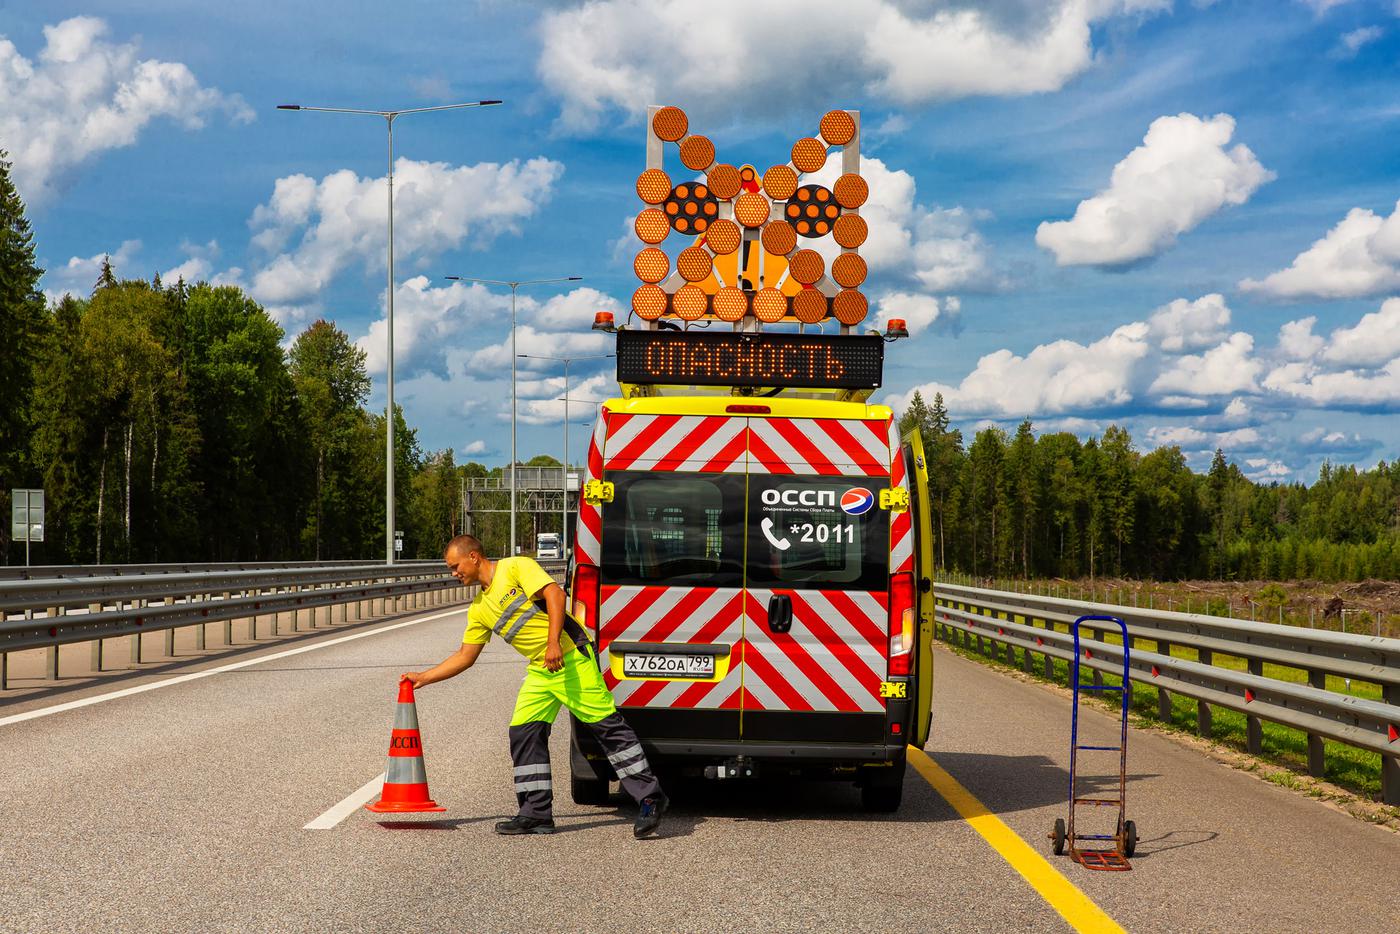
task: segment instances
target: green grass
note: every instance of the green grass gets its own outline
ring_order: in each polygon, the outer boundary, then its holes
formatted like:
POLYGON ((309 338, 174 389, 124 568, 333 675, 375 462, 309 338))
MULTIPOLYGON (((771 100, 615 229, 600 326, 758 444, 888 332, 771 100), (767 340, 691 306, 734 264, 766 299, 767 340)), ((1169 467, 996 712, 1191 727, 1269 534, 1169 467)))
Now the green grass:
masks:
MULTIPOLYGON (((1324 740, 1324 780, 1373 800, 1379 800, 1381 789, 1381 755, 1330 740, 1324 740)), ((1157 689, 1143 683, 1131 692, 1131 711, 1162 729, 1197 735, 1197 701, 1172 692, 1170 716, 1165 721, 1158 716, 1157 689)), ((1307 768, 1307 733, 1262 720, 1262 751, 1258 758, 1306 775, 1307 768)), ((1213 706, 1210 739, 1242 752, 1247 752, 1245 715, 1213 706)), ((998 667, 1009 667, 1025 673, 1023 649, 1010 648, 1014 662, 1006 664, 1007 647, 992 641, 988 647, 996 653, 996 659, 980 653, 975 648, 965 649, 959 640, 942 640, 963 657, 998 667)), ((1296 669, 1274 665, 1264 665, 1264 676, 1306 683, 1306 674, 1296 669)), ((1069 663, 1052 658, 1053 682, 1069 688, 1069 663)), ((1108 713, 1116 713, 1119 703, 1083 693, 1080 700, 1108 713)), ((1380 687, 1353 681, 1351 695, 1380 699, 1380 687)), ((1212 661, 1221 667, 1245 670, 1245 660, 1217 654, 1212 661)), ((1043 656, 1032 652, 1032 676, 1045 681, 1043 656)), ((1172 656, 1197 661, 1196 650, 1173 646, 1172 656)), ((1345 693, 1344 679, 1328 677, 1328 688, 1345 693)), ((1134 647, 1155 651, 1154 640, 1134 639, 1134 647)), ((1106 674, 1101 677, 1105 685, 1121 684, 1120 678, 1106 674)), ((1270 777, 1281 784, 1290 784, 1286 777, 1270 777)), ((1106 640, 1120 645, 1121 635, 1106 640)), ((1022 616, 1014 621, 1026 622, 1022 616)))

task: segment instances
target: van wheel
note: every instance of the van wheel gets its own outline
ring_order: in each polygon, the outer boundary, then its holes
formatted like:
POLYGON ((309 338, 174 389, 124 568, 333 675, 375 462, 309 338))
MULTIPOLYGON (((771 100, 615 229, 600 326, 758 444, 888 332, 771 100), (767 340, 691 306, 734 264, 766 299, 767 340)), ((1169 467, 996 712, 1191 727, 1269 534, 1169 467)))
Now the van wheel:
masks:
POLYGON ((904 784, 905 760, 901 758, 897 763, 890 767, 867 769, 861 788, 862 806, 866 811, 876 813, 892 813, 898 810, 901 804, 904 784))
POLYGON ((572 800, 575 804, 584 805, 604 805, 608 803, 609 797, 609 784, 607 780, 589 779, 582 779, 571 775, 570 787, 572 800))

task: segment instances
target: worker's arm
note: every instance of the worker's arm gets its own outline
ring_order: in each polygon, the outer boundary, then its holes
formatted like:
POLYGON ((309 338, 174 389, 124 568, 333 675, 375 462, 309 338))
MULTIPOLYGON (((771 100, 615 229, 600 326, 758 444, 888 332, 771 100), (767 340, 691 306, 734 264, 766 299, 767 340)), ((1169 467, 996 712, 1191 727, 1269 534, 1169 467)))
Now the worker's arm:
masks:
POLYGON ((453 654, 432 668, 421 672, 406 672, 401 675, 401 680, 406 679, 412 682, 415 689, 456 676, 472 666, 476 661, 484 647, 480 644, 463 643, 453 654))
POLYGON ((566 597, 562 587, 556 583, 550 583, 535 595, 536 600, 542 598, 545 602, 549 620, 548 640, 543 660, 544 667, 551 672, 560 670, 563 666, 560 638, 564 626, 566 597))

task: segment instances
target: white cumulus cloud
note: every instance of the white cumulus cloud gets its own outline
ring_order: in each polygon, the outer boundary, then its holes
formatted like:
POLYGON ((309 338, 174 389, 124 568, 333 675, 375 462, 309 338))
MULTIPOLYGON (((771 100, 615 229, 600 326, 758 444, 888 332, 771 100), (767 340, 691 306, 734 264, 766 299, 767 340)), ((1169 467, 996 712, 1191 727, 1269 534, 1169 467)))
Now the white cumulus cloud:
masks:
MULTIPOLYGON (((1214 442, 1228 441, 1233 448, 1254 442, 1248 434, 1257 425, 1288 418, 1299 408, 1400 413, 1400 299, 1391 300, 1353 325, 1337 327, 1326 338, 1313 333, 1314 317, 1290 322, 1281 329, 1277 345, 1260 349, 1249 332, 1213 333, 1210 344, 1184 338, 1180 324, 1202 307, 1213 308, 1213 295, 1191 302, 1169 303, 1145 320, 1122 325, 1100 340, 1084 343, 1062 339, 1040 345, 1023 354, 1005 348, 983 355, 958 382, 930 382, 890 396, 889 404, 901 409, 916 387, 927 399, 940 392, 960 419, 1089 418, 1172 411, 1191 416, 1190 431, 1212 431, 1214 442)), ((1221 305, 1203 318, 1205 329, 1223 329, 1230 321, 1228 309, 1221 305)), ((1186 444, 1191 435, 1187 431, 1170 442, 1186 444)))
POLYGON ((1223 342, 1199 355, 1188 355, 1177 358, 1158 375, 1149 388, 1149 392, 1164 395, 1176 393, 1198 397, 1205 396, 1218 396, 1257 391, 1256 380, 1263 367, 1262 363, 1253 357, 1254 342, 1252 336, 1243 332, 1236 332, 1223 342))
POLYGON ((1109 188, 1080 203, 1070 221, 1043 222, 1037 229, 1036 243, 1054 254, 1059 265, 1121 266, 1156 256, 1172 246, 1179 235, 1189 231, 1226 206, 1243 204, 1259 187, 1275 177, 1243 142, 1227 149, 1235 130, 1235 119, 1226 113, 1205 119, 1187 113, 1155 119, 1141 144, 1114 167, 1109 188))
POLYGON ((882 329, 889 318, 904 318, 912 336, 918 336, 938 325, 940 330, 956 329, 961 310, 961 300, 955 296, 947 296, 941 299, 927 294, 907 292, 892 292, 885 294, 879 299, 872 320, 874 327, 882 329))
MULTIPOLYGON (((975 228, 978 213, 958 205, 950 208, 919 202, 914 177, 903 169, 892 169, 881 159, 869 157, 861 159, 861 174, 869 184, 870 196, 859 211, 869 227, 869 237, 859 250, 874 276, 933 293, 970 289, 994 289, 1004 284, 1005 277, 994 269, 985 241, 975 228)), ((841 174, 839 159, 832 157, 820 171, 802 176, 804 182, 832 187, 841 174)), ((830 236, 802 242, 832 262, 841 249, 830 236)))
POLYGON ((796 102, 824 102, 868 94, 882 101, 905 104, 984 95, 1018 95, 1056 90, 1093 64, 1093 24, 1118 16, 1168 9, 1171 0, 1000 0, 994 3, 959 0, 935 4, 877 0, 712 0, 701 7, 685 0, 594 0, 546 13, 541 23, 542 49, 537 69, 545 86, 561 99, 561 125, 574 130, 592 129, 613 107, 634 118, 650 103, 683 103, 694 117, 717 120, 796 102))
POLYGON ((1175 352, 1206 347, 1218 342, 1226 336, 1231 319, 1231 312, 1220 293, 1211 293, 1193 301, 1179 298, 1156 310, 1148 319, 1152 334, 1158 341, 1163 350, 1175 352))
MULTIPOLYGON (((1038 346, 1023 357, 1003 348, 980 358, 972 371, 956 386, 933 383, 918 388, 926 400, 941 392, 949 406, 963 417, 983 415, 1002 419, 1042 414, 1082 414, 1127 405, 1135 398, 1132 389, 1139 364, 1151 353, 1147 323, 1137 322, 1117 328, 1112 334, 1086 346, 1066 339, 1038 346)), ((901 409, 907 401, 898 397, 892 404, 901 409)))
POLYGON ((1322 355, 1328 362, 1343 365, 1378 366, 1400 356, 1400 298, 1386 299, 1378 311, 1364 315, 1355 326, 1338 328, 1332 332, 1322 355))
MULTIPOLYGON (((254 245, 272 254, 253 274, 250 288, 254 297, 286 317, 296 318, 296 309, 313 299, 352 262, 383 269, 387 215, 385 178, 364 178, 342 169, 317 180, 301 174, 277 179, 270 201, 256 208, 250 220, 254 245)), ((466 244, 477 249, 487 246, 498 236, 520 232, 520 223, 533 215, 548 201, 563 170, 563 164, 541 157, 528 160, 460 166, 402 159, 395 162, 395 260, 430 257, 466 244)))
POLYGON ((1248 278, 1239 283, 1241 289, 1284 299, 1320 298, 1335 299, 1374 296, 1400 288, 1400 204, 1399 200, 1389 217, 1383 217, 1366 208, 1354 208, 1324 236, 1295 258, 1290 266, 1259 280, 1248 278))
POLYGON ((221 113, 236 121, 253 120, 253 112, 240 97, 203 86, 188 67, 181 63, 142 58, 135 42, 119 44, 104 39, 109 27, 103 19, 80 15, 43 28, 45 43, 33 60, 24 56, 9 39, 0 37, 0 140, 10 153, 17 185, 25 199, 36 203, 53 194, 55 186, 68 173, 104 151, 132 145, 151 122, 165 117, 190 130, 200 129, 211 116, 221 113))

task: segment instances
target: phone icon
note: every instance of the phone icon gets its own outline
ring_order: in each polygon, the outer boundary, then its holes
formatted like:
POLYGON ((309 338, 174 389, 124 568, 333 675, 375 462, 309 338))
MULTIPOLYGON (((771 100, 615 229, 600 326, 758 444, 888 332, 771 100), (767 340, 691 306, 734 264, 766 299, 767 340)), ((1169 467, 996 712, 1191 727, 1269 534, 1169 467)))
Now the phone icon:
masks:
POLYGON ((788 539, 779 537, 774 533, 774 521, 770 518, 763 518, 761 522, 761 528, 764 535, 768 540, 771 546, 777 550, 781 551, 785 551, 790 547, 790 543, 788 539))

